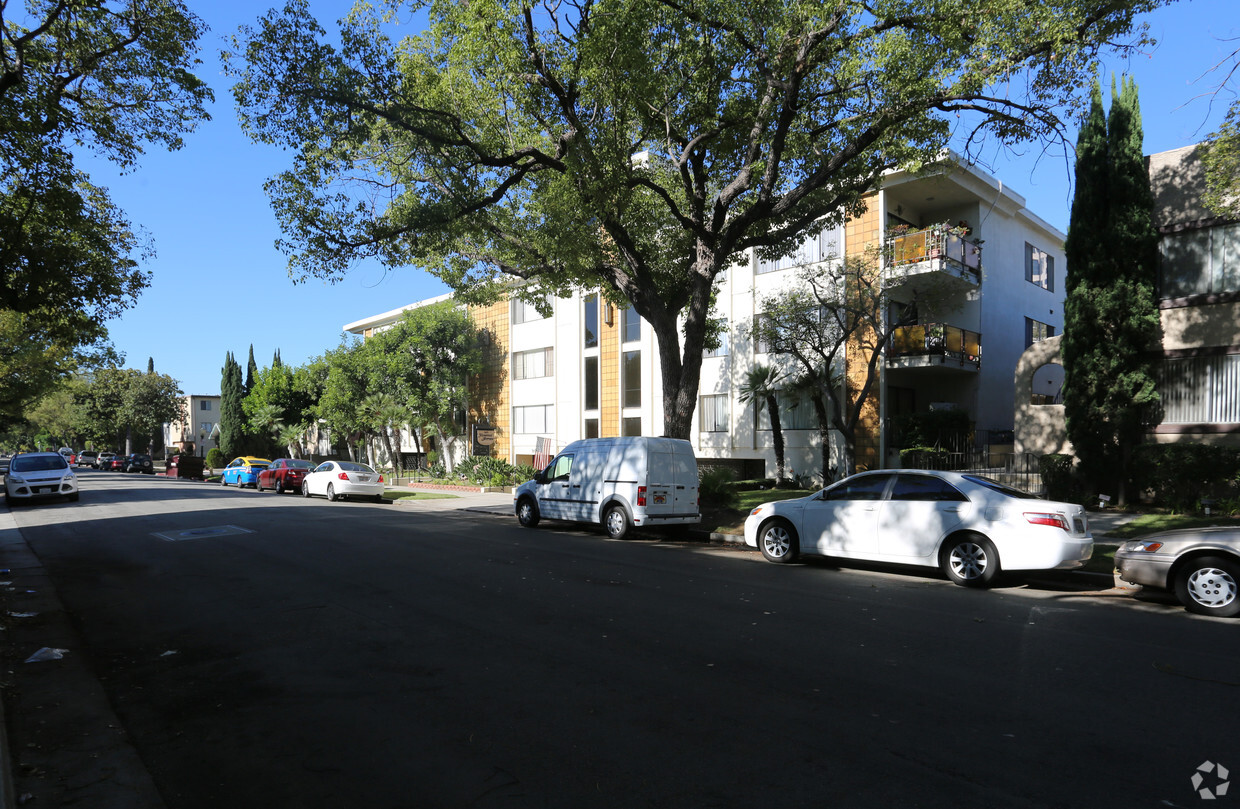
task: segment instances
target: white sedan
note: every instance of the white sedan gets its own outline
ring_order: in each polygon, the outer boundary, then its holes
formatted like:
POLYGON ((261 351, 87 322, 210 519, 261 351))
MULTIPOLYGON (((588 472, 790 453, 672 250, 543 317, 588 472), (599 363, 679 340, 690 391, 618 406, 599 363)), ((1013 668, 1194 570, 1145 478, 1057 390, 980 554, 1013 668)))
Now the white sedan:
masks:
POLYGON ((308 498, 314 495, 324 496, 331 502, 343 497, 366 497, 381 503, 385 489, 382 475, 368 465, 346 461, 325 461, 304 477, 301 489, 303 495, 308 498))
POLYGON ((63 454, 48 452, 18 453, 10 460, 4 481, 6 499, 10 506, 42 499, 65 497, 71 501, 79 501, 78 480, 63 454))
POLYGON ((940 568, 955 584, 986 587, 1000 571, 1070 569, 1083 565, 1092 555, 1093 542, 1083 506, 1045 500, 981 476, 966 473, 912 470, 887 470, 856 474, 808 497, 764 504, 754 509, 745 521, 745 544, 758 548, 770 562, 790 562, 801 553, 940 568))

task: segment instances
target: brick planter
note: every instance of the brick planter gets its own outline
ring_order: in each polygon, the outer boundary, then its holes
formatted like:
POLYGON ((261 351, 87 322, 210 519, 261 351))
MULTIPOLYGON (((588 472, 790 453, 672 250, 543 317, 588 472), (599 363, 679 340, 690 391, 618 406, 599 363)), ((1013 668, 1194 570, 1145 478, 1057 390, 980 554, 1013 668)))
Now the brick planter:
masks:
POLYGON ((485 487, 473 485, 443 484, 436 484, 412 482, 405 485, 407 488, 433 491, 456 492, 483 493, 490 493, 511 492, 511 488, 507 487, 485 487))

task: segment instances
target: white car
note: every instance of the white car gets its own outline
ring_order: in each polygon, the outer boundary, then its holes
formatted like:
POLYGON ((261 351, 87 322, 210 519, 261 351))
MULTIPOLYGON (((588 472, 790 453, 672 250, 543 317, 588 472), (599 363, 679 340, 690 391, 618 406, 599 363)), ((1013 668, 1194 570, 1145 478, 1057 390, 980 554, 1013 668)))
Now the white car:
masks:
POLYGON ((1045 500, 981 476, 966 473, 912 470, 886 470, 856 474, 807 497, 764 504, 754 509, 745 521, 745 542, 773 562, 790 562, 800 553, 941 568, 950 580, 964 586, 987 586, 1000 571, 1070 569, 1083 565, 1092 555, 1093 541, 1083 506, 1045 500))
POLYGON ((301 490, 306 498, 316 495, 324 496, 330 501, 334 501, 342 497, 366 497, 381 503, 385 489, 382 475, 368 465, 346 461, 325 461, 303 478, 301 490))
POLYGON ((4 481, 6 499, 10 506, 39 499, 66 497, 71 501, 78 501, 79 497, 77 478, 63 455, 51 452, 19 453, 11 459, 4 481))

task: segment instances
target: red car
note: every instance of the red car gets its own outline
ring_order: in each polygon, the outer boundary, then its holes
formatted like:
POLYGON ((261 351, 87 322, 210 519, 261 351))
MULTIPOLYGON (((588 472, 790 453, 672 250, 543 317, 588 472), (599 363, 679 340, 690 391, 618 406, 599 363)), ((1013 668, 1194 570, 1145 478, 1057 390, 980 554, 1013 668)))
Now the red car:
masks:
POLYGON ((285 458, 279 458, 272 461, 268 467, 259 472, 256 487, 260 491, 266 489, 274 489, 278 494, 290 491, 294 493, 300 492, 302 482, 306 474, 313 470, 314 464, 310 461, 285 458))
POLYGON ((111 471, 123 471, 124 469, 125 461, 128 456, 117 455, 109 461, 107 466, 102 468, 111 471))

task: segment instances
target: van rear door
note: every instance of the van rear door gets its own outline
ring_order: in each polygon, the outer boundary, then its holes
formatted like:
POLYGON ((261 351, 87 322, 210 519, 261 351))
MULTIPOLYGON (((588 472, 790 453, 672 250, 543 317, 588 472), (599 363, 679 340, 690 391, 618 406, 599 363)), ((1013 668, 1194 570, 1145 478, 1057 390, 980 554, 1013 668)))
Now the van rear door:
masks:
POLYGON ((652 440, 648 460, 646 511, 648 516, 656 525, 659 517, 668 517, 675 513, 676 474, 675 469, 675 459, 670 447, 661 447, 652 440))
POLYGON ((699 513, 699 475, 695 457, 690 446, 682 445, 674 448, 673 455, 673 463, 675 471, 675 494, 674 515, 679 516, 690 516, 697 517, 699 513))

